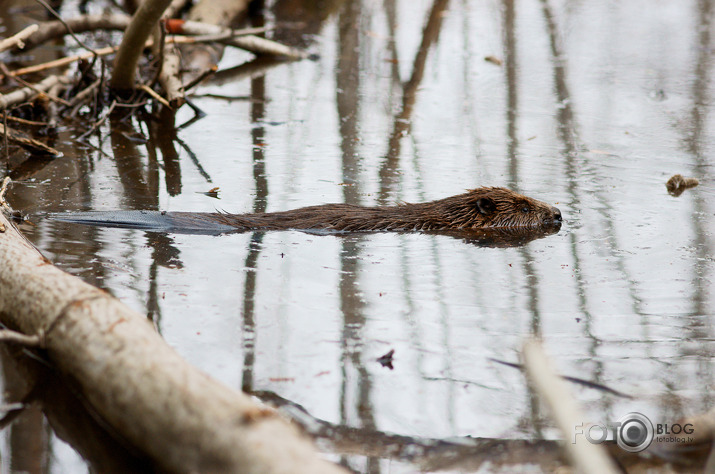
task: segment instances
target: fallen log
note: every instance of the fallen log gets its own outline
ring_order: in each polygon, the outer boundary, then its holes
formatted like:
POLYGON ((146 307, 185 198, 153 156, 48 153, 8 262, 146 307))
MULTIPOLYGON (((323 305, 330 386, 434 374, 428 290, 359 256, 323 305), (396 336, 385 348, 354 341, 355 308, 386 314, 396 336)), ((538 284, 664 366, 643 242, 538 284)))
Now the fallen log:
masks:
POLYGON ((246 395, 226 387, 185 362, 160 336, 143 316, 129 309, 110 295, 54 267, 0 212, 0 321, 10 328, 28 336, 39 336, 45 357, 59 372, 73 382, 92 410, 126 441, 152 458, 160 468, 174 472, 247 472, 254 473, 285 472, 343 472, 340 468, 319 458, 309 441, 272 409, 259 405, 246 395))

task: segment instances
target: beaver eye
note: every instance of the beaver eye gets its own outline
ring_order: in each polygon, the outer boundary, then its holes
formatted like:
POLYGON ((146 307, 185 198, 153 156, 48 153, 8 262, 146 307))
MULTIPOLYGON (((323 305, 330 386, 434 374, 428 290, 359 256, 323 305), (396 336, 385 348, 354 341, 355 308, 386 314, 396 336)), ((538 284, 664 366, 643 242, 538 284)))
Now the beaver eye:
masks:
POLYGON ((527 206, 525 206, 520 210, 524 213, 528 213, 530 212, 530 208, 527 206))

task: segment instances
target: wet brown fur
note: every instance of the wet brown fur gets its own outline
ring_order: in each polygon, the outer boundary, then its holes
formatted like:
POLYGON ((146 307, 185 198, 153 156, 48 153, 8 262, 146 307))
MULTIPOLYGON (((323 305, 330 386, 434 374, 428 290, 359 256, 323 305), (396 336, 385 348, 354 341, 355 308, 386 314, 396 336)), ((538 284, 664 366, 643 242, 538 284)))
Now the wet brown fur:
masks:
POLYGON ((320 229, 339 231, 415 231, 470 230, 493 228, 536 228, 561 222, 561 212, 555 207, 504 188, 494 187, 481 187, 459 195, 435 201, 415 204, 407 203, 393 206, 377 207, 365 207, 346 204, 330 204, 306 207, 288 211, 256 214, 237 214, 215 213, 211 214, 171 213, 180 220, 207 221, 228 225, 240 230, 280 230, 295 229, 299 230, 320 229))

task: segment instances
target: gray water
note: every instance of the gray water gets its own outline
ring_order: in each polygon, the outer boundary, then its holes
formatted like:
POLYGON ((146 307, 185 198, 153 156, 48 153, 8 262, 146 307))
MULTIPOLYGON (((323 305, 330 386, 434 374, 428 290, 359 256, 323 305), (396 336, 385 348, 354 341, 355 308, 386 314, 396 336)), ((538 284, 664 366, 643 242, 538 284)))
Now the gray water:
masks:
MULTIPOLYGON (((715 141, 710 80, 713 72, 712 1, 452 1, 360 0, 333 6, 323 23, 306 15, 303 43, 320 59, 281 64, 248 77, 204 84, 192 101, 209 115, 176 132, 183 145, 167 143, 171 129, 138 122, 108 123, 88 141, 102 151, 76 144, 74 128, 62 129, 55 144, 66 155, 18 179, 9 197, 15 208, 30 212, 73 210, 146 209, 243 212, 284 210, 332 201, 368 205, 438 199, 484 185, 506 186, 559 207, 566 220, 560 232, 516 248, 483 248, 448 236, 413 234, 323 236, 292 231, 217 236, 154 234, 136 230, 90 228, 38 219, 22 230, 58 266, 106 289, 133 308, 151 318, 167 342, 193 364, 234 388, 272 392, 302 406, 314 417, 339 425, 425 438, 471 437, 533 439, 558 437, 517 371, 490 361, 490 357, 517 363, 524 338, 540 335, 559 372, 601 383, 635 397, 631 400, 572 385, 592 422, 604 422, 635 410, 663 423, 710 409, 713 384, 713 233, 715 226, 711 157, 715 141), (701 184, 677 197, 667 194, 664 182, 675 173, 698 178, 701 184), (375 360, 394 348, 394 371, 375 360), (201 193, 219 187, 219 200, 201 193)), ((408 472, 415 468, 402 461, 354 455, 338 458, 357 471, 408 472)), ((83 464, 67 446, 51 438, 51 472, 69 472, 83 464)), ((228 69, 252 58, 248 53, 228 49, 219 67, 228 69)), ((194 116, 186 105, 177 114, 176 125, 194 116)), ((281 1, 266 19, 281 24, 281 1)))

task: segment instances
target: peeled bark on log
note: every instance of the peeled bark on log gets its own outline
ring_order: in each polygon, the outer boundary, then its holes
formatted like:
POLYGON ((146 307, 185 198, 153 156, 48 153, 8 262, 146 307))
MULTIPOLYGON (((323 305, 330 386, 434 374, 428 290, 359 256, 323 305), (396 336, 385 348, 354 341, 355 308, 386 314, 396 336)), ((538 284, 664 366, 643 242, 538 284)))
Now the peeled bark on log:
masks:
MULTIPOLYGON (((181 60, 177 45, 164 41, 158 41, 158 37, 153 47, 155 55, 161 56, 161 63, 158 80, 165 92, 171 109, 176 111, 185 101, 185 92, 180 78, 181 60)), ((157 31, 154 36, 160 36, 157 31)), ((164 23, 162 27, 166 28, 164 23)))
MULTIPOLYGON (((189 11, 188 20, 226 27, 240 15, 247 10, 249 0, 202 0, 189 11)), ((184 76, 184 83, 190 82, 205 71, 218 64, 223 52, 223 45, 203 44, 182 47, 183 69, 188 71, 184 76)))
POLYGON ((163 469, 174 472, 248 472, 253 473, 286 472, 343 472, 339 467, 320 459, 308 441, 274 411, 258 405, 250 398, 219 383, 185 362, 156 332, 144 317, 128 308, 107 293, 59 270, 38 252, 0 212, 0 320, 6 325, 27 335, 42 335, 44 342, 45 355, 59 372, 72 379, 95 413, 132 445, 145 452, 163 469))

